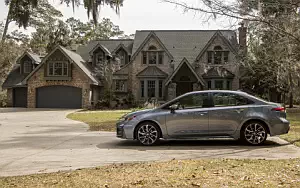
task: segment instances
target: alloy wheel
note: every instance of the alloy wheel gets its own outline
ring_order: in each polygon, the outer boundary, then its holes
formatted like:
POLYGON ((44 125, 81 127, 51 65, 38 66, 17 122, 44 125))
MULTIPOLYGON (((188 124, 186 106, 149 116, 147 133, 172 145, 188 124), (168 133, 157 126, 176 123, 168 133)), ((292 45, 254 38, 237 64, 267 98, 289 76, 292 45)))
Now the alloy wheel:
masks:
POLYGON ((156 126, 149 124, 144 124, 139 127, 137 131, 137 139, 144 145, 151 145, 157 142, 158 138, 158 131, 156 127, 156 126))
POLYGON ((254 145, 258 145, 264 142, 267 136, 267 134, 266 130, 264 126, 258 123, 251 123, 245 127, 244 134, 245 138, 247 142, 254 145))

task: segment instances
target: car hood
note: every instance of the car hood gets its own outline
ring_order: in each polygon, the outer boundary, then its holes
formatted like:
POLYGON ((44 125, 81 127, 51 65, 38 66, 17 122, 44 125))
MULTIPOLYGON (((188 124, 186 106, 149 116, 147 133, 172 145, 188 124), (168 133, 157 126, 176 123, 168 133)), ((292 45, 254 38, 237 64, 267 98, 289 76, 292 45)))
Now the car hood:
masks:
POLYGON ((123 118, 126 118, 132 116, 137 116, 148 113, 149 112, 153 110, 154 109, 144 109, 146 110, 141 110, 129 113, 123 116, 123 118))

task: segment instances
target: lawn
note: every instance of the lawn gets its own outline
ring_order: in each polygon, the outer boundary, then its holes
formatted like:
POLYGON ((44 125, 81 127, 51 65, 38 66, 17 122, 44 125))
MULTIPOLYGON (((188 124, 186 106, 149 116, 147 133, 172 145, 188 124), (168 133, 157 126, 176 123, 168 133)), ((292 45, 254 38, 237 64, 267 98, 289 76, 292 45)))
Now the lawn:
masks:
POLYGON ((72 114, 67 115, 67 118, 74 120, 80 121, 86 123, 90 126, 90 130, 95 131, 115 131, 116 121, 125 114, 131 112, 131 110, 116 110, 114 111, 87 111, 71 113, 72 114))
POLYGON ((296 145, 300 147, 300 113, 288 113, 288 117, 286 118, 290 121, 291 125, 291 128, 288 134, 282 135, 281 134, 280 138, 287 140, 287 141, 296 145))
POLYGON ((164 162, 141 163, 113 165, 88 169, 84 169, 67 172, 63 172, 44 174, 0 178, 0 187, 90 187, 113 187, 117 188, 126 187, 213 187, 293 187, 300 187, 300 159, 284 160, 245 160, 223 159, 215 159, 211 160, 205 159, 203 160, 175 160, 164 162))

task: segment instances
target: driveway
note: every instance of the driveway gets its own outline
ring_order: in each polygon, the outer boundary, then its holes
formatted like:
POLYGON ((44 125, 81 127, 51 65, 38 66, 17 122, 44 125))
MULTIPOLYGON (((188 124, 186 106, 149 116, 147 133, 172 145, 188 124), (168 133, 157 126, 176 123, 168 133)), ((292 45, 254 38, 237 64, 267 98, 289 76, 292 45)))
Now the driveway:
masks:
POLYGON ((35 173, 41 173, 97 166, 115 163, 122 163, 146 161, 159 161, 175 159, 217 158, 253 158, 276 159, 284 159, 300 157, 300 149, 276 137, 268 140, 266 145, 257 147, 240 145, 236 141, 228 140, 174 141, 163 142, 161 146, 147 147, 139 146, 136 142, 117 139, 115 133, 107 132, 94 132, 88 131, 88 126, 83 123, 70 120, 65 118, 66 114, 72 112, 72 110, 56 110, 4 109, 0 109, 0 176, 21 175, 35 173))

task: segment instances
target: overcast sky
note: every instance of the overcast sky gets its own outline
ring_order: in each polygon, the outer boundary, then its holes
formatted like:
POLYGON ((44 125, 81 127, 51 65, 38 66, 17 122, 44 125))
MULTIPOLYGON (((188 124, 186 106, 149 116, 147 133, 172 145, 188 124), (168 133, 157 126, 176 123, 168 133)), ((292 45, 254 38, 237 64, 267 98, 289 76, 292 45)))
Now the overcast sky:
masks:
MULTIPOLYGON (((126 34, 131 34, 135 32, 135 30, 158 30, 171 30, 175 29, 180 30, 192 30, 215 29, 230 29, 228 21, 224 19, 216 21, 212 21, 206 22, 204 17, 194 12, 190 12, 184 13, 182 9, 173 5, 166 3, 164 3, 160 0, 124 0, 124 5, 121 9, 120 16, 116 15, 114 11, 111 8, 107 7, 102 8, 100 14, 100 18, 106 17, 111 19, 115 25, 119 25, 121 30, 125 31, 126 34)), ((83 21, 87 21, 88 19, 86 11, 83 7, 76 8, 74 14, 72 8, 65 5, 61 5, 59 0, 48 0, 64 14, 64 18, 74 17, 79 19, 83 21)), ((4 0, 0 0, 0 20, 3 21, 6 17, 8 9, 4 4, 4 0)), ((11 26, 10 29, 11 30, 17 27, 15 26, 11 26)), ((197 0, 188 0, 186 1, 197 2, 197 0)))

